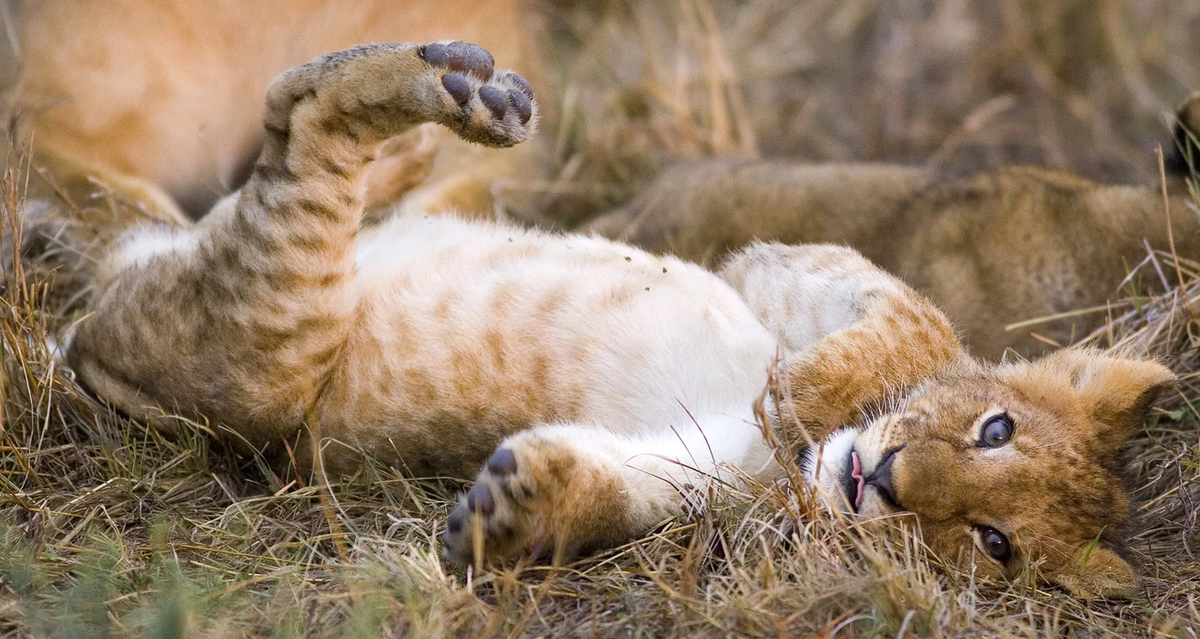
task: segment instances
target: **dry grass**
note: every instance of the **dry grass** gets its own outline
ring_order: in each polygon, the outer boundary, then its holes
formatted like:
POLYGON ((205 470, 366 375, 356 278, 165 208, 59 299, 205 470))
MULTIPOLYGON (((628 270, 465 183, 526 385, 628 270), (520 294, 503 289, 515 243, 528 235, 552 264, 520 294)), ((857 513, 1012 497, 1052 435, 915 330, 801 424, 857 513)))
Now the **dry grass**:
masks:
MULTIPOLYGON (((80 393, 43 346, 49 327, 62 324, 61 305, 39 264, 5 264, 0 305, 0 392, 0 634, 7 636, 548 636, 711 637, 752 636, 1195 636, 1200 595, 1196 505, 1200 503, 1200 416, 1192 405, 1200 369, 1200 264, 1166 252, 1139 267, 1168 281, 1171 294, 1138 304, 1091 340, 1156 353, 1185 376, 1184 390, 1130 446, 1128 466, 1141 513, 1132 551, 1143 572, 1143 592, 1132 601, 1086 603, 1026 580, 991 585, 937 570, 913 535, 874 537, 845 521, 818 513, 806 496, 776 485, 710 494, 708 508, 623 548, 562 567, 529 567, 479 575, 443 567, 434 541, 458 484, 373 467, 332 486, 340 539, 330 529, 316 488, 277 477, 264 462, 225 450, 197 423, 171 439, 112 413, 80 393)), ((624 197, 673 158, 718 154, 790 154, 806 158, 926 161, 967 168, 1028 160, 1113 179, 1153 179, 1153 144, 1164 136, 1159 113, 1200 83, 1194 35, 1200 31, 1200 7, 1190 0, 1016 2, 718 1, 596 1, 581 7, 542 6, 563 117, 546 131, 559 179, 536 188, 548 216, 567 223, 624 197)), ((3 180, 4 224, 19 227, 21 185, 11 170, 3 180)))

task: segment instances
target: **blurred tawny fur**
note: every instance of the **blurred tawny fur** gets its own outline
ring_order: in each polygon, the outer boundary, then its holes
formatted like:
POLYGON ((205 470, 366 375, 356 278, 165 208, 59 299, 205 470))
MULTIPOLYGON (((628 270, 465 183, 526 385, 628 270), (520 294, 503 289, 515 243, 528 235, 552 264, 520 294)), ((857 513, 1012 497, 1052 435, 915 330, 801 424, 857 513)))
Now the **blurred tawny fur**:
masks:
MULTIPOLYGON (((31 177, 32 197, 46 201, 65 199, 78 208, 92 204, 105 186, 134 200, 152 216, 172 220, 200 214, 243 183, 264 142, 261 126, 266 85, 276 74, 325 52, 376 41, 421 41, 452 37, 480 43, 521 68, 536 87, 542 80, 526 27, 529 21, 512 0, 451 1, 438 3, 331 0, 290 0, 191 2, 184 0, 41 0, 11 5, 23 8, 9 28, 17 33, 18 78, 8 97, 10 113, 21 115, 17 141, 33 137, 34 167, 49 169, 49 178, 31 177)), ((533 147, 497 162, 496 153, 425 126, 383 148, 367 180, 367 207, 386 207, 407 194, 416 207, 491 216, 495 183, 518 168, 526 174, 534 170, 533 147)))
POLYGON ((1200 255, 1200 225, 1193 177, 1200 162, 1200 94, 1194 94, 1178 109, 1175 140, 1166 148, 1165 181, 1144 185, 1101 184, 1067 172, 1029 166, 1000 168, 964 177, 945 177, 938 169, 881 164, 807 164, 776 160, 715 160, 682 164, 667 170, 629 204, 586 225, 586 229, 648 249, 711 264, 729 252, 754 241, 839 243, 852 247, 931 298, 960 326, 973 353, 995 359, 1011 348, 1026 356, 1048 351, 1051 344, 1067 345, 1084 337, 1105 321, 1104 305, 1120 301, 1129 271, 1147 258, 1149 247, 1194 259, 1200 255), (1061 320, 1035 323, 1034 331, 1005 328, 1028 319, 1064 316, 1061 320))

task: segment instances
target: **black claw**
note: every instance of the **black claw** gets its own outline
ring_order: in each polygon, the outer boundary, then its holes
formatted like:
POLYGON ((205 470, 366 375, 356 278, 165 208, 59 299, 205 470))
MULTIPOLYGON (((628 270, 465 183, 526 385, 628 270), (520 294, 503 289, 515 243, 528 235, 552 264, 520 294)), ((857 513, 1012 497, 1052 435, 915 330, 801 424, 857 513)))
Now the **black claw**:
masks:
POLYGON ((476 484, 468 492, 466 501, 468 508, 471 512, 479 513, 487 516, 492 514, 495 508, 495 504, 490 489, 484 485, 476 484))
POLYGON ((447 520, 447 529, 450 534, 457 535, 463 528, 467 514, 467 511, 461 508, 456 508, 450 515, 447 520))
POLYGON ((452 42, 445 44, 434 43, 420 48, 419 54, 430 65, 447 68, 451 70, 468 74, 483 80, 490 79, 494 71, 494 58, 487 50, 477 45, 460 42, 452 42))
POLYGON ((532 88, 528 81, 520 75, 515 73, 513 73, 508 76, 511 82, 531 101, 534 99, 534 93, 532 88))
POLYGON ((502 448, 494 452, 487 461, 487 469, 491 472, 500 476, 504 476, 512 474, 517 471, 517 462, 514 453, 509 449, 502 448))
POLYGON ((467 79, 461 75, 455 74, 448 74, 442 78, 442 83, 444 88, 459 105, 462 105, 469 101, 471 88, 467 79))
POLYGON ((516 113, 521 124, 527 123, 532 118, 532 104, 525 94, 519 91, 508 91, 508 101, 516 113))
POLYGON ((486 86, 479 89, 479 97, 483 103, 497 120, 503 119, 508 107, 508 101, 504 92, 494 87, 486 86))

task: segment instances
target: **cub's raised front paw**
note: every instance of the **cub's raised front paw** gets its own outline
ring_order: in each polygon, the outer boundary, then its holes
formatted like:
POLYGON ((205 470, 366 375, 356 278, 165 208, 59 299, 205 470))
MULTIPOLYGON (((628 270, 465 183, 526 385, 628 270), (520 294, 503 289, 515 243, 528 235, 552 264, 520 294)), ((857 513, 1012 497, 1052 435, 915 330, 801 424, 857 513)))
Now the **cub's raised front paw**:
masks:
POLYGON ((548 437, 529 432, 510 438, 489 459, 473 485, 450 515, 443 536, 444 556, 449 560, 468 565, 477 559, 496 560, 525 556, 544 558, 573 556, 587 550, 615 545, 631 536, 627 495, 619 470, 599 459, 589 459, 565 438, 548 437))
POLYGON ((536 104, 531 86, 523 77, 513 72, 494 69, 492 55, 482 47, 462 42, 439 42, 420 47, 418 53, 440 78, 441 86, 457 107, 459 113, 452 115, 451 122, 444 122, 466 139, 496 146, 508 146, 526 139, 532 131, 536 110, 536 104))

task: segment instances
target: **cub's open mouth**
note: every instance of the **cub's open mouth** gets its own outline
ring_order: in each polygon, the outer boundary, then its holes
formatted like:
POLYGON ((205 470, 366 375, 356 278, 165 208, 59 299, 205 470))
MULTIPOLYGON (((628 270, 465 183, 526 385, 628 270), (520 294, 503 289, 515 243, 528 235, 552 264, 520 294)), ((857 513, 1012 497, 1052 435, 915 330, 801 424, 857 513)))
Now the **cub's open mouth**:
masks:
POLYGON ((856 514, 862 504, 865 482, 862 472, 861 462, 857 451, 851 450, 849 457, 850 463, 846 467, 841 483, 845 496, 856 514))

